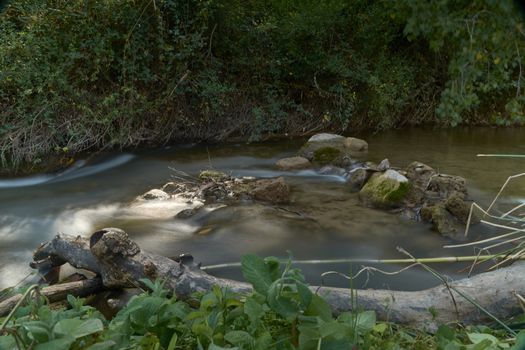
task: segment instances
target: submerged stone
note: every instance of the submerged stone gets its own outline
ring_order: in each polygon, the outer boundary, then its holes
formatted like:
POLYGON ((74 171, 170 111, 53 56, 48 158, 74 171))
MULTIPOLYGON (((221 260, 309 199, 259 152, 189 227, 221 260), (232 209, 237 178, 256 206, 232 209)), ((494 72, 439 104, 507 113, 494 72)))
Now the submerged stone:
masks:
POLYGON ((250 191, 250 195, 256 200, 273 203, 276 204, 281 203, 285 203, 289 202, 290 196, 290 190, 283 177, 281 177, 274 179, 268 179, 258 180, 254 182, 254 188, 250 191))
POLYGON ((291 170, 297 170, 310 168, 312 165, 310 161, 307 158, 299 156, 294 156, 296 157, 291 157, 280 159, 276 164, 279 169, 282 170, 286 171, 291 170))

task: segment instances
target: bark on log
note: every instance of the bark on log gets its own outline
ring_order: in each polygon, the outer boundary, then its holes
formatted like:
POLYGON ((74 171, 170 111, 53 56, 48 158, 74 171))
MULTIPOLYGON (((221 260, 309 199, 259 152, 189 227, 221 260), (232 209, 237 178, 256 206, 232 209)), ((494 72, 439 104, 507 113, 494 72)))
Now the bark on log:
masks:
MULTIPOLYGON (((47 297, 50 302, 54 302, 64 300, 70 294, 77 297, 82 297, 98 293, 104 288, 100 278, 93 278, 93 279, 71 282, 42 288, 40 292, 43 296, 47 297)), ((0 302, 0 317, 6 316, 20 300, 24 296, 20 293, 0 302)))
MULTIPOLYGON (((101 275, 104 286, 110 288, 118 288, 134 286, 143 278, 164 280, 166 287, 171 289, 178 298, 188 300, 193 292, 199 291, 204 292, 208 291, 215 285, 228 288, 236 293, 247 293, 252 290, 249 284, 232 280, 214 277, 201 270, 191 256, 184 255, 176 260, 142 251, 135 242, 131 241, 123 230, 113 228, 109 228, 93 233, 89 242, 80 238, 57 236, 50 242, 40 247, 34 254, 35 260, 48 259, 58 264, 68 261, 73 266, 91 270, 101 275)), ((451 322, 460 322, 464 324, 475 324, 490 320, 487 316, 457 293, 444 286, 439 286, 425 290, 410 292, 382 290, 357 290, 357 307, 367 310, 374 310, 381 319, 433 330, 440 324, 451 322), (456 302, 457 313, 451 295, 453 294, 456 302)), ((513 293, 525 294, 525 283, 523 279, 525 272, 525 264, 517 263, 508 267, 449 283, 453 287, 468 295, 498 318, 507 318, 521 311, 513 293)), ((311 286, 332 306, 335 313, 352 310, 350 289, 311 286)))

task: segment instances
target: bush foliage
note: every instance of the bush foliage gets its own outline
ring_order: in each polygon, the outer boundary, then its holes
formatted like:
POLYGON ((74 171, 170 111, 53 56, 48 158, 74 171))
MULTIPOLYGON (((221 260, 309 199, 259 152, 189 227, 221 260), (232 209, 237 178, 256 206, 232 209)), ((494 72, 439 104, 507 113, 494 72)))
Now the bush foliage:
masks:
POLYGON ((525 31, 522 17, 511 1, 404 0, 399 2, 354 0, 229 0, 20 0, 11 2, 0 15, 0 155, 3 164, 12 167, 23 161, 34 163, 50 153, 79 152, 87 149, 189 140, 223 140, 233 136, 244 136, 256 140, 268 134, 326 129, 341 131, 358 128, 387 128, 406 124, 439 123, 450 125, 465 123, 515 124, 524 122, 522 58, 525 54, 525 31))
MULTIPOLYGON (((69 308, 56 310, 38 300, 34 300, 27 306, 16 310, 16 317, 8 322, 3 337, 0 333, 0 349, 66 350, 71 349, 102 350, 132 349, 143 350, 207 349, 284 350, 374 349, 381 350, 421 349, 474 350, 522 349, 525 344, 525 331, 519 332, 515 338, 503 331, 483 326, 459 328, 442 325, 433 336, 420 330, 406 328, 387 322, 377 322, 375 312, 359 310, 359 305, 354 301, 355 312, 346 312, 334 317, 330 307, 325 300, 308 288, 300 271, 287 266, 282 270, 276 258, 262 259, 253 255, 246 255, 242 261, 243 276, 253 285, 254 292, 248 295, 237 295, 228 290, 217 288, 206 294, 196 295, 192 306, 169 296, 161 282, 141 281, 150 292, 133 297, 125 307, 111 320, 106 320, 98 310, 84 304, 83 300, 68 296, 69 308)), ((522 320, 516 320, 518 328, 523 326, 522 320)))

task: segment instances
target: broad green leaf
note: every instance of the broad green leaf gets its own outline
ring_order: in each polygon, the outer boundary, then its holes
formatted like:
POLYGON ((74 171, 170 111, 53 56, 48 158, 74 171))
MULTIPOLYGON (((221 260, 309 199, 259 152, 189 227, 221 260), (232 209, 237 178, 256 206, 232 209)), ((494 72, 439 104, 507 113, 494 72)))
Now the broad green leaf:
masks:
POLYGON ((36 342, 41 343, 48 342, 51 337, 51 331, 48 324, 44 322, 40 321, 31 321, 23 324, 23 328, 24 328, 28 331, 28 335, 30 339, 34 339, 36 342))
POLYGON ((279 260, 275 257, 265 257, 264 261, 268 267, 272 280, 273 281, 274 281, 281 277, 281 273, 280 264, 279 260))
POLYGON ((521 350, 525 349, 525 330, 524 332, 523 330, 519 332, 516 338, 516 342, 514 346, 510 349, 513 350, 521 350))
POLYGON ((329 322, 332 318, 332 311, 330 306, 323 298, 318 295, 314 294, 308 307, 305 311, 304 314, 308 316, 318 316, 324 321, 329 322))
POLYGON ((15 339, 10 335, 6 336, 0 336, 0 349, 17 349, 15 339))
POLYGON ((226 348, 219 346, 215 344, 211 343, 208 348, 208 350, 236 350, 240 349, 236 347, 230 348, 231 347, 226 348))
POLYGON ((178 341, 178 337, 177 333, 173 333, 173 334, 168 345, 167 350, 174 350, 177 342, 178 341))
POLYGON ((253 338, 248 332, 238 330, 240 331, 232 331, 225 334, 224 339, 233 345, 240 346, 247 345, 251 345, 253 342, 253 338))
POLYGON ((262 305, 256 302, 252 297, 248 297, 245 302, 244 307, 244 312, 252 323, 258 321, 263 314, 264 314, 264 310, 262 305))
POLYGON ((68 350, 73 343, 75 342, 75 338, 72 336, 66 336, 61 338, 60 338, 44 343, 39 344, 33 349, 38 350, 68 350))
POLYGON ((265 332, 256 339, 255 342, 254 349, 257 350, 266 350, 270 348, 273 341, 271 334, 269 332, 265 332))
POLYGON ((252 284, 255 290, 263 295, 267 295, 269 289, 272 284, 272 277, 268 267, 263 259, 255 255, 249 254, 243 256, 241 261, 242 271, 245 280, 252 284))
POLYGON ((450 340, 454 340, 455 338, 455 334, 454 330, 449 327, 445 325, 441 325, 438 329, 436 333, 436 336, 444 339, 450 340))
POLYGON ((291 321, 299 315, 299 309, 297 303, 291 299, 287 296, 281 293, 281 285, 278 280, 273 283, 269 289, 267 299, 268 304, 272 310, 288 320, 291 321))
POLYGON ((309 306, 312 300, 313 294, 307 285, 303 283, 299 282, 296 283, 297 290, 302 308, 305 309, 309 306))
POLYGON ((497 338, 492 335, 484 333, 467 333, 467 335, 470 341, 474 344, 478 344, 485 341, 486 344, 486 341, 491 342, 487 344, 497 345, 500 342, 497 338))
POLYGON ((303 350, 304 349, 317 349, 318 342, 321 337, 317 325, 310 325, 306 326, 299 326, 299 349, 303 350))
POLYGON ((106 341, 94 344, 84 350, 106 350, 114 348, 117 344, 113 341, 109 340, 110 341, 106 341))
POLYGON ((196 335, 201 335, 207 338, 207 339, 211 339, 213 335, 213 329, 207 325, 203 323, 197 323, 199 324, 195 324, 192 326, 192 330, 195 334, 196 335))
POLYGON ((372 330, 376 323, 376 316, 374 311, 363 311, 365 312, 360 312, 357 316, 357 327, 360 332, 368 332, 372 330))
POLYGON ((319 325, 319 331, 322 338, 332 337, 338 339, 348 336, 351 330, 349 324, 341 323, 333 320, 329 322, 324 322, 319 325))
POLYGON ((382 334, 388 329, 388 325, 385 323, 378 323, 373 327, 373 331, 378 332, 376 333, 382 334))
POLYGON ((103 324, 101 320, 97 319, 93 319, 81 320, 77 318, 75 319, 65 319, 60 321, 54 326, 53 331, 55 335, 63 336, 67 335, 72 337, 76 339, 95 333, 99 332, 103 330, 103 324))

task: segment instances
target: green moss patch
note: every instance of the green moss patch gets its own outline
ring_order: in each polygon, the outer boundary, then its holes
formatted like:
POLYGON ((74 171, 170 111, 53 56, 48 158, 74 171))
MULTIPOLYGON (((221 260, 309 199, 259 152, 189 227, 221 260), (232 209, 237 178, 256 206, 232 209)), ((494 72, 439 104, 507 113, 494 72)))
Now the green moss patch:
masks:
POLYGON ((322 164, 334 163, 335 162, 341 157, 342 153, 339 149, 333 147, 327 146, 328 147, 323 147, 318 149, 314 151, 314 158, 313 158, 315 162, 322 164))

